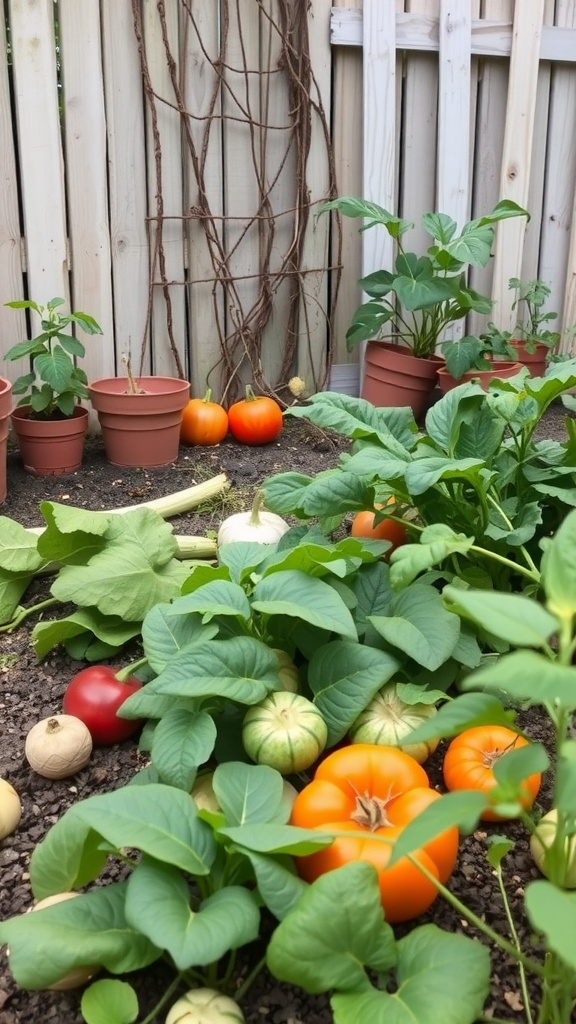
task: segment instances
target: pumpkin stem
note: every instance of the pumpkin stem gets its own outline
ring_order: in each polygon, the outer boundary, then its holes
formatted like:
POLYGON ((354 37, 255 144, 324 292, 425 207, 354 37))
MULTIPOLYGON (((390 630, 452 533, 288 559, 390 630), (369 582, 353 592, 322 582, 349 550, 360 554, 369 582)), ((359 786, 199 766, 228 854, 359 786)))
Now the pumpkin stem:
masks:
POLYGON ((260 512, 262 509, 264 501, 264 490, 258 489, 255 495, 249 521, 250 525, 257 526, 263 525, 260 518, 260 512))
POLYGON ((387 801, 377 796, 371 796, 367 793, 362 794, 356 793, 356 806, 354 812, 349 816, 353 821, 370 831, 375 831, 379 828, 387 826, 391 824, 386 812, 387 801))

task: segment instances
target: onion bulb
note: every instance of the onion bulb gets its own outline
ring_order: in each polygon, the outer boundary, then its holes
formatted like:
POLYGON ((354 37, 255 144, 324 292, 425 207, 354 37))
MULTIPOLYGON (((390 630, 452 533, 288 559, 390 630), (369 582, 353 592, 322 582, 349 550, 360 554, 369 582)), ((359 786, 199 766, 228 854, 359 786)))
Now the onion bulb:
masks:
MULTIPOLYGON (((558 813, 556 809, 552 809, 540 819, 530 840, 530 851, 535 864, 543 875, 550 878, 550 868, 547 862, 547 853, 554 841, 557 832, 558 822, 558 813)), ((576 889, 576 835, 572 835, 565 838, 562 854, 562 861, 557 870, 558 877, 553 880, 560 886, 567 889, 576 889)))
POLYGON ((21 815, 21 803, 18 794, 12 785, 4 779, 0 777, 0 840, 5 838, 15 831, 20 821, 21 815))
MULTIPOLYGON (((100 965, 87 965, 85 966, 79 966, 74 968, 59 980, 48 986, 48 990, 55 991, 65 991, 79 987, 85 984, 95 976, 100 970, 100 965)), ((31 908, 32 912, 37 911, 78 896, 80 893, 71 891, 54 894, 39 901, 31 908)))
POLYGON ((245 1024, 245 1018, 239 1006, 233 999, 215 990, 204 988, 198 988, 187 992, 173 1004, 166 1017, 165 1024, 245 1024))
POLYGON ((248 709, 244 719, 242 738, 246 753, 256 763, 270 766, 283 774, 290 774, 304 770, 314 763, 325 748, 327 740, 327 726, 320 712, 313 703, 301 695, 282 690, 271 693, 262 702, 248 709))
POLYGON ((422 703, 407 704, 398 696, 396 683, 392 682, 381 688, 350 728, 349 735, 352 743, 365 743, 398 747, 422 765, 438 746, 439 739, 433 739, 416 743, 404 742, 411 732, 424 722, 435 715, 437 710, 435 705, 422 703))
POLYGON ((39 722, 28 732, 25 743, 25 756, 32 769, 41 776, 52 779, 64 778, 74 774, 87 765, 92 752, 92 738, 87 726, 79 719, 70 715, 55 715, 39 722))
POLYGON ((262 508, 264 497, 264 493, 260 490, 256 493, 251 510, 234 514, 224 520, 220 526, 217 536, 217 546, 237 542, 253 542, 263 544, 276 544, 284 533, 290 529, 289 525, 279 516, 262 508))

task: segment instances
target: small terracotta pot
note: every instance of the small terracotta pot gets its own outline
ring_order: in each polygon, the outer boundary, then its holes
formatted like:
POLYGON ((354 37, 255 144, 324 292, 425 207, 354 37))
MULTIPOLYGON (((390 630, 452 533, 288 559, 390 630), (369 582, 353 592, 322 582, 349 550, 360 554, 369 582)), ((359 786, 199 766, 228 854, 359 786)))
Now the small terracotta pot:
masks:
POLYGON ((11 420, 16 436, 21 457, 26 471, 36 475, 62 475, 74 472, 80 468, 82 461, 84 441, 88 423, 88 410, 81 406, 76 406, 72 416, 63 419, 45 420, 30 418, 30 406, 20 406, 12 411, 11 420))
POLYGON ((520 372, 523 368, 521 363, 501 360, 494 363, 494 368, 489 370, 470 370, 458 379, 454 378, 444 366, 437 370, 440 389, 443 395, 463 383, 476 382, 487 392, 491 381, 495 379, 508 379, 520 372))
POLYGON ((6 466, 7 444, 12 406, 11 383, 9 380, 0 377, 0 503, 5 500, 7 493, 7 481, 6 466))
POLYGON ((517 360, 529 369, 531 376, 544 376, 547 365, 546 357, 550 350, 548 346, 540 343, 536 344, 535 352, 528 352, 524 343, 517 341, 511 341, 510 344, 517 353, 517 360))
POLYGON ((113 464, 128 467, 152 467, 165 465, 175 461, 178 456, 181 424, 183 411, 190 397, 189 381, 168 377, 143 376, 135 379, 135 383, 144 393, 134 394, 127 391, 127 377, 116 377, 97 380, 89 384, 90 401, 98 416, 107 459, 113 464))
POLYGON ((437 383, 437 372, 444 362, 440 357, 422 358, 413 356, 410 350, 398 345, 385 342, 369 342, 366 347, 364 359, 364 376, 361 397, 378 407, 411 407, 416 418, 420 416, 427 410, 432 393, 437 383))

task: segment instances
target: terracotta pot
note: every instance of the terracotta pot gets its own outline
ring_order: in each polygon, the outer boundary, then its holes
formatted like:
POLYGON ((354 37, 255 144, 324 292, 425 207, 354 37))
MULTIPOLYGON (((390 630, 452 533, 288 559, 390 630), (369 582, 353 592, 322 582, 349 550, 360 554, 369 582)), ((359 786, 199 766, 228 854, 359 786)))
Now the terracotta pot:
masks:
POLYGON ((507 379, 514 376, 522 370, 522 363, 501 360, 494 363, 494 368, 489 370, 470 370, 458 379, 454 378, 444 366, 437 370, 440 389, 443 395, 463 383, 476 382, 487 392, 491 380, 498 379, 507 379))
POLYGON ((7 493, 6 458, 7 450, 7 440, 9 431, 10 419, 10 415, 12 408, 11 381, 0 377, 0 503, 5 500, 7 493))
POLYGON ((514 349, 517 354, 517 360, 529 369, 531 376, 544 376, 547 365, 546 357, 550 350, 549 346, 538 343, 534 352, 528 352, 524 343, 520 341, 511 341, 510 344, 514 349))
POLYGON ((190 398, 190 386, 188 381, 169 377, 144 376, 135 379, 136 385, 145 393, 135 394, 127 392, 127 380, 124 376, 97 380, 89 384, 90 401, 98 416, 107 458, 112 464, 129 467, 152 467, 165 465, 177 460, 183 410, 190 398))
POLYGON ((80 468, 82 461, 84 441, 88 423, 88 410, 77 405, 72 416, 63 419, 43 420, 30 418, 30 406, 20 406, 12 411, 11 420, 16 436, 21 457, 26 470, 35 475, 61 475, 74 472, 80 468))
POLYGON ((361 397, 378 407, 411 407, 416 418, 420 416, 427 410, 432 393, 437 383, 437 372, 444 362, 440 357, 422 358, 413 356, 409 350, 398 345, 385 342, 369 342, 366 347, 364 362, 364 376, 361 397))

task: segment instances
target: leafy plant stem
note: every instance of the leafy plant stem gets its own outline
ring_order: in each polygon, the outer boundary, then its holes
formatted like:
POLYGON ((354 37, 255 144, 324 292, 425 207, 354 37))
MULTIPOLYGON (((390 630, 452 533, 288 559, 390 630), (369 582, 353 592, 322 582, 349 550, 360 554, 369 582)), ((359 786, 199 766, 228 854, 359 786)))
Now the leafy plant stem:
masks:
POLYGON ((153 1024, 161 1010, 184 980, 185 976, 183 972, 179 972, 172 981, 150 1013, 141 1021, 141 1024, 153 1024))
POLYGON ((469 550, 494 560, 531 580, 540 585, 540 573, 535 566, 531 569, 523 566, 495 552, 483 548, 478 545, 472 545, 469 550))
MULTIPOLYGON (((518 935, 511 912, 507 893, 503 880, 501 864, 498 864, 495 870, 498 885, 501 897, 512 940, 516 948, 518 955, 522 952, 518 935)), ((518 959, 518 968, 520 980, 520 985, 522 993, 526 1015, 527 1024, 533 1024, 533 1018, 530 1006, 530 998, 527 983, 525 966, 521 959, 518 959)))
POLYGON ((239 1002, 244 997, 260 972, 264 967, 266 963, 266 959, 264 956, 254 967, 244 980, 242 984, 235 993, 235 997, 239 1002))
MULTIPOLYGON (((510 530, 513 530, 513 525, 509 518, 508 518, 499 504, 489 492, 486 496, 488 502, 492 504, 492 507, 496 509, 510 530)), ((521 545, 519 549, 522 553, 530 569, 539 577, 540 575, 536 565, 524 545, 521 545)))
POLYGON ((4 625, 0 626, 0 632, 10 633, 16 629, 29 617, 42 611, 47 608, 59 603, 57 598, 52 597, 28 607, 21 606, 12 620, 4 625))

